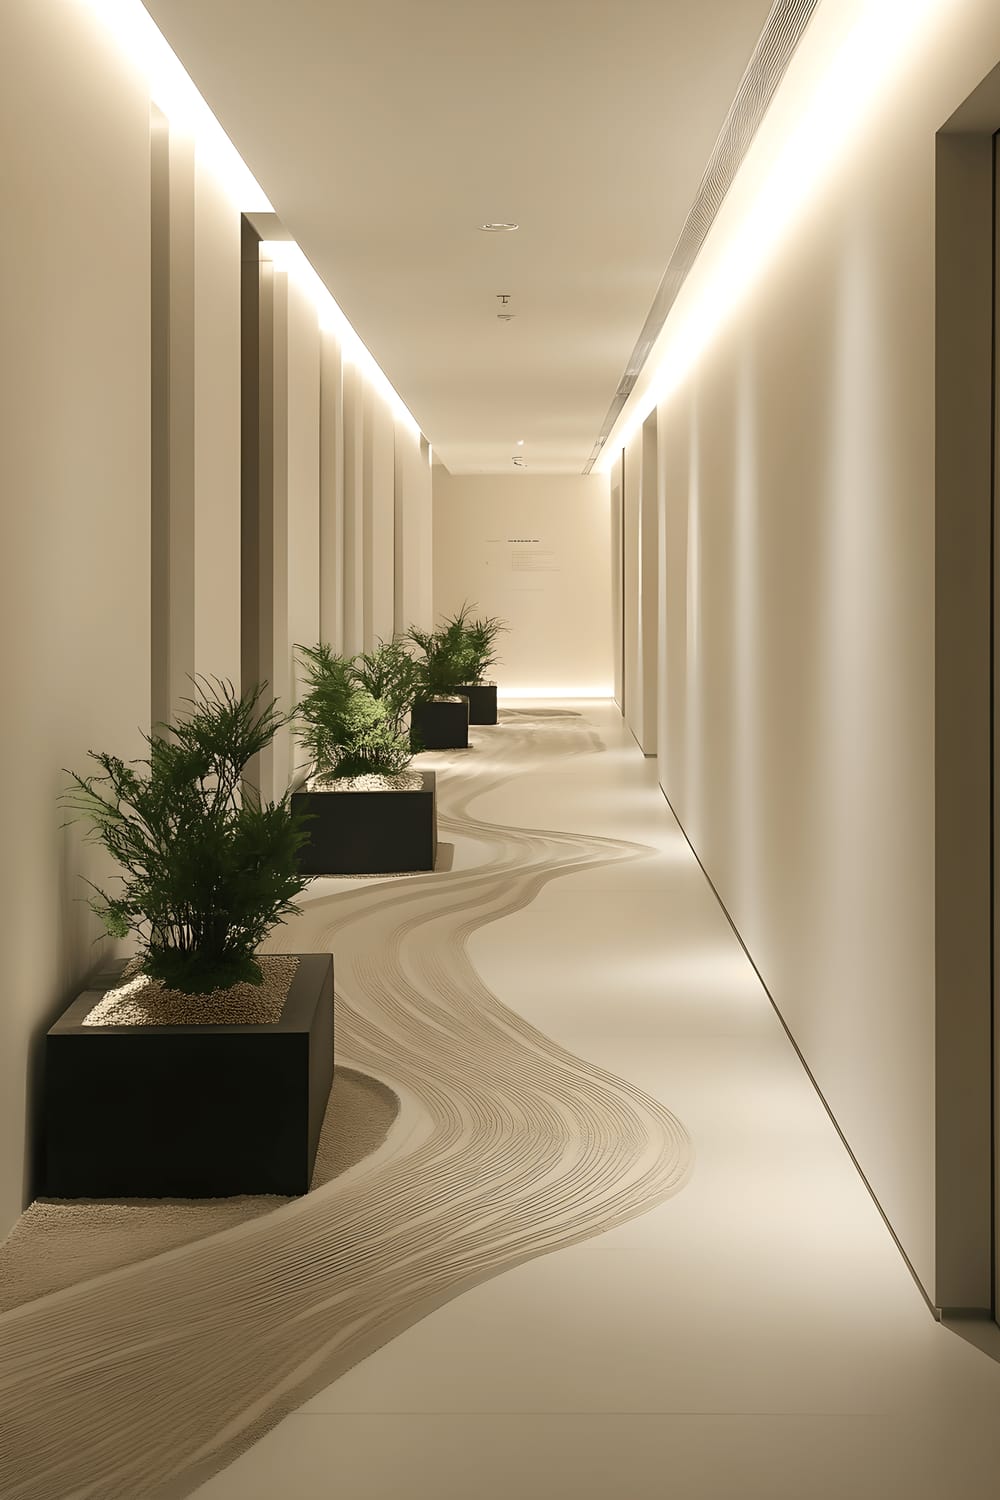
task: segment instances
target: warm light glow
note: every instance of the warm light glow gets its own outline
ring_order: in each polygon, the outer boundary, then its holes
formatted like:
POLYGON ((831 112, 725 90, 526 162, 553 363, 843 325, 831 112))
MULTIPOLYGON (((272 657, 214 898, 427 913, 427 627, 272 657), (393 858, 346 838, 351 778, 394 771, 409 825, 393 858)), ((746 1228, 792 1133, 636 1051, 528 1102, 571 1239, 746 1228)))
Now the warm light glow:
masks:
POLYGON ((387 404, 395 415, 419 435, 420 427, 370 352, 361 340, 326 286, 297 243, 293 241, 261 241, 260 256, 271 262, 276 269, 288 273, 312 299, 316 307, 321 328, 336 333, 344 361, 355 365, 387 404))
MULTIPOLYGON (((140 0, 81 0, 107 29, 115 44, 146 82, 152 102, 164 113, 173 129, 193 137, 198 160, 213 171, 240 212, 274 212, 269 201, 140 0)), ((268 241, 261 244, 261 253, 279 268, 290 273, 316 304, 321 326, 337 333, 345 359, 357 365, 396 415, 419 435, 419 426, 296 243, 288 241, 268 241)))
POLYGON ((605 700, 613 698, 613 686, 609 683, 603 685, 575 687, 565 686, 528 687, 520 688, 515 686, 498 689, 498 701, 561 699, 565 700, 605 700))
POLYGON ((151 98, 176 130, 193 136, 198 159, 214 173, 241 212, 273 211, 268 199, 140 0, 80 0, 108 30, 115 44, 146 82, 151 98))
MULTIPOLYGON (((752 146, 729 194, 732 199, 749 171, 764 173, 739 222, 730 223, 725 203, 689 276, 689 284, 697 283, 696 295, 685 297, 684 289, 658 338, 643 373, 606 443, 594 469, 606 473, 650 412, 682 383, 707 345, 756 281, 771 255, 864 124, 880 92, 903 63, 930 18, 946 10, 948 0, 857 0, 855 21, 821 73, 803 91, 804 103, 797 119, 786 130, 770 164, 763 164, 752 146)), ((790 83, 811 34, 807 32, 776 100, 790 83)))

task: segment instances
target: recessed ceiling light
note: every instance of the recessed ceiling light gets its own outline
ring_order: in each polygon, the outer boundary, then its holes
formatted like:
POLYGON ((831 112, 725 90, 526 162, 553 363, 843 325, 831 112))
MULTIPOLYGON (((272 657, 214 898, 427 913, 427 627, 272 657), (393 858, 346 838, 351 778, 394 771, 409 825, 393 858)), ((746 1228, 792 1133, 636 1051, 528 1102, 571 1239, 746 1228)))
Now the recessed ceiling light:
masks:
POLYGON ((509 222, 496 222, 491 221, 481 224, 479 227, 481 231, 490 232, 511 232, 516 230, 520 227, 517 223, 509 222))
POLYGON ((517 446, 522 446, 524 445, 524 441, 525 440, 521 439, 520 440, 516 440, 517 442, 517 446))

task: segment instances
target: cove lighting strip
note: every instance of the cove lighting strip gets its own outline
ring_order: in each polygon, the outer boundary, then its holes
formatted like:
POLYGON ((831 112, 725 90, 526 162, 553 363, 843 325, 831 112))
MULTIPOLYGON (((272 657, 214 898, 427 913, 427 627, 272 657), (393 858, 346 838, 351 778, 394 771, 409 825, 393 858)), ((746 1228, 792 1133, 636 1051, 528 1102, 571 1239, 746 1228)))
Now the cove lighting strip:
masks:
MULTIPOLYGON (((194 139, 198 160, 209 166, 240 213, 274 212, 272 205, 151 16, 139 0, 79 0, 107 30, 112 41, 146 83, 151 99, 168 119, 171 128, 194 139)), ((288 272, 308 294, 316 305, 321 327, 336 332, 345 358, 354 363, 399 419, 420 437, 421 429, 298 245, 292 241, 262 241, 261 253, 279 269, 288 272)))
POLYGON ((930 20, 948 12, 950 0, 822 0, 755 140, 750 148, 716 220, 647 362, 648 375, 638 381, 594 467, 606 473, 650 412, 675 391, 695 365, 703 350, 750 290, 780 242, 864 124, 882 90, 920 40, 930 20), (775 110, 795 90, 801 99, 798 114, 787 125, 768 165, 761 144, 775 110), (846 13, 847 34, 822 36, 836 26, 840 12, 846 13), (745 198, 741 216, 733 222, 732 201, 745 198), (814 54, 819 45, 832 47, 826 63, 814 54), (748 193, 745 186, 756 172, 762 177, 756 190, 748 193), (803 77, 807 67, 814 68, 814 78, 803 77))
POLYGON ((146 82, 152 102, 159 107, 174 129, 189 135, 195 140, 199 158, 213 170, 237 208, 244 212, 274 212, 267 197, 140 0, 79 0, 106 29, 117 47, 146 82))
POLYGON ((421 428, 371 353, 361 340, 321 278, 295 241, 260 241, 260 256, 272 263, 276 270, 285 272, 300 285, 316 306, 321 328, 337 335, 344 360, 355 365, 387 404, 395 416, 408 425, 414 434, 421 436, 421 428))

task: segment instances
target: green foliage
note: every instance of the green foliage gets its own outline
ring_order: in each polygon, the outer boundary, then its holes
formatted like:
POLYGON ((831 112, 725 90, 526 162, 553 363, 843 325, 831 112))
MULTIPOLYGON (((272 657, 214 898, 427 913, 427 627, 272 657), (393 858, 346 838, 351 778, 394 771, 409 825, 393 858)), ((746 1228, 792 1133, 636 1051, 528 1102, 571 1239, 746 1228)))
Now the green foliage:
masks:
POLYGON ((299 701, 296 717, 299 738, 313 762, 315 775, 321 779, 336 779, 367 775, 392 775, 402 771, 412 758, 408 738, 402 726, 412 698, 414 663, 399 642, 380 643, 373 652, 351 659, 335 655, 327 644, 297 648, 309 688, 299 701))
POLYGON ((123 869, 121 894, 111 895, 98 888, 91 905, 113 937, 138 934, 143 972, 184 993, 201 994, 242 981, 261 983, 262 973, 253 953, 268 931, 284 916, 297 910, 293 899, 308 882, 299 874, 297 853, 306 833, 286 797, 275 803, 262 803, 256 790, 242 779, 247 766, 286 721, 271 702, 262 704, 264 684, 239 695, 229 682, 201 679, 180 722, 148 737, 149 757, 128 763, 106 752, 89 752, 103 772, 86 778, 71 772, 72 784, 61 804, 91 824, 91 837, 109 851, 123 869))
POLYGON ((329 645, 321 642, 314 647, 296 646, 304 670, 308 689, 299 700, 295 716, 296 732, 314 765, 316 774, 323 777, 336 775, 336 765, 340 757, 339 747, 346 736, 346 719, 351 700, 356 690, 348 659, 334 655, 329 645))
POLYGON ((465 602, 454 616, 447 617, 433 633, 410 628, 408 639, 418 646, 423 655, 417 662, 417 695, 422 698, 453 694, 462 686, 480 683, 488 669, 498 661, 496 642, 499 635, 509 627, 497 617, 471 617, 471 606, 465 602))
POLYGON ((388 642, 379 641, 372 652, 360 654, 353 659, 351 668, 355 682, 383 705, 389 722, 402 735, 413 700, 416 682, 416 663, 402 640, 395 639, 388 642))
POLYGON ((420 699, 451 695, 464 682, 468 664, 465 646, 461 634, 453 630, 421 631, 413 626, 407 636, 424 654, 416 662, 415 696, 420 699))
POLYGON ((470 606, 464 604, 461 609, 450 621, 446 621, 447 626, 459 625, 463 633, 470 675, 463 679, 468 686, 482 683, 488 670, 499 662, 497 643, 499 636, 510 628, 499 617, 485 616, 469 617, 470 606))

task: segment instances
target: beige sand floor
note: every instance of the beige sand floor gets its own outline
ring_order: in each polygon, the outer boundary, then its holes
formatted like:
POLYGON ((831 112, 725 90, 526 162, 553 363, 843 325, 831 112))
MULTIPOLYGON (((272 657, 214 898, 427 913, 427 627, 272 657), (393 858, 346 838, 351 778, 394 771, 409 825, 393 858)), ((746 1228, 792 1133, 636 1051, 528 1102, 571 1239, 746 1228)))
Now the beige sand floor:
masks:
MULTIPOLYGON (((229 1229, 270 1212, 290 1200, 276 1196, 241 1196, 221 1199, 154 1200, 37 1200, 26 1210, 0 1248, 0 1312, 17 1308, 45 1295, 134 1264, 229 1229)), ((314 1189, 330 1183, 379 1150, 398 1115, 398 1099, 381 1083, 347 1069, 336 1069, 315 1159, 312 1181, 314 1189)))
MULTIPOLYGON (((337 1063, 385 1083, 401 1105, 383 1145, 331 1182, 242 1223, 84 1280, 0 1314, 0 1397, 5 1423, 0 1455, 0 1493, 8 1500, 136 1500, 140 1496, 179 1500, 349 1368, 457 1295, 534 1258, 605 1233, 681 1192, 690 1176, 691 1142, 683 1122, 665 1103, 553 1041, 490 990, 468 958, 467 943, 479 929, 526 909, 550 883, 651 858, 650 845, 583 832, 478 821, 470 805, 527 775, 602 758, 603 744, 585 717, 513 718, 456 762, 440 796, 443 830, 462 846, 462 859, 431 875, 403 880, 315 882, 302 914, 273 935, 274 951, 333 951, 336 955, 337 1063)), ((282 1476, 270 1477, 264 1492, 281 1494, 282 1476)))
MULTIPOLYGON (((471 935, 469 950, 480 977, 506 1004, 564 1047, 647 1091, 682 1119, 694 1142, 695 1168, 683 1191, 594 1239, 524 1263, 450 1301, 399 1335, 305 1405, 198 1492, 201 1500, 391 1500, 667 1500, 993 1500, 1000 1492, 1000 1365, 932 1319, 657 790, 653 764, 643 761, 611 705, 580 704, 606 749, 546 766, 538 763, 474 801, 474 815, 506 824, 577 831, 654 846, 652 857, 587 869, 547 884, 525 905, 471 935)), ((502 729, 476 734, 478 765, 484 765, 502 729)), ((453 830, 456 870, 480 855, 453 830)))

